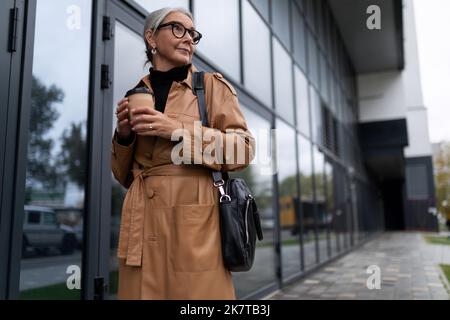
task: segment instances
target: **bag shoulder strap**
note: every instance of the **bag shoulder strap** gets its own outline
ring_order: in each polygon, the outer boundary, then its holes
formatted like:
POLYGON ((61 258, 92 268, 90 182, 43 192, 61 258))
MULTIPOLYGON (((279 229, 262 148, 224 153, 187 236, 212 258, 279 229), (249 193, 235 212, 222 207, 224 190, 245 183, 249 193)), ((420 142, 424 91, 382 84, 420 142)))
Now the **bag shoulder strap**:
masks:
MULTIPOLYGON (((199 113, 202 121, 202 125, 209 128, 209 123, 207 114, 205 98, 204 79, 205 72, 194 72, 192 80, 193 93, 197 96, 198 100, 199 113)), ((215 185, 219 185, 219 184, 224 182, 224 179, 228 181, 228 173, 224 172, 222 176, 222 171, 212 171, 212 175, 215 185)))
POLYGON ((195 72, 193 75, 193 85, 192 83, 193 91, 194 95, 196 95, 198 99, 198 103, 200 115, 202 121, 202 125, 206 127, 209 127, 209 123, 206 108, 205 96, 204 91, 204 72, 195 72))

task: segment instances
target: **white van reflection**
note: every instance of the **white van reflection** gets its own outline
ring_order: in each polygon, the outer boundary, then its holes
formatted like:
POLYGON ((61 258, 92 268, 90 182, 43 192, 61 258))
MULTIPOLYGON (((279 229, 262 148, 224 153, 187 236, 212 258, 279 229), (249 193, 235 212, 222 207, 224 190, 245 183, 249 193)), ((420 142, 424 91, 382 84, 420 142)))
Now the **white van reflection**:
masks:
POLYGON ((24 258, 31 251, 41 254, 46 254, 49 249, 55 248, 59 250, 61 254, 68 255, 73 254, 77 246, 77 240, 75 230, 70 226, 62 224, 57 221, 56 212, 52 209, 47 207, 33 206, 26 205, 24 208, 25 215, 24 219, 23 232, 22 255, 24 258))

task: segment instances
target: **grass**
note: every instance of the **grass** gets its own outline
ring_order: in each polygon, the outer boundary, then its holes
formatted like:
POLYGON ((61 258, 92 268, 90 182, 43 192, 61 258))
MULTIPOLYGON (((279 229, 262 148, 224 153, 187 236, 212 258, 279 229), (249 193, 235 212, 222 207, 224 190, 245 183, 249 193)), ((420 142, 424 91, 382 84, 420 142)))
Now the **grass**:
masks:
POLYGON ((428 243, 433 244, 450 245, 450 238, 443 236, 431 236, 427 235, 423 237, 425 238, 425 239, 428 243))
MULTIPOLYGON (((21 291, 19 295, 20 300, 81 300, 81 290, 74 289, 69 291, 65 282, 64 283, 60 283, 43 287, 25 290, 21 291)), ((109 293, 114 296, 117 292, 118 282, 118 271, 110 272, 110 288, 109 293)))
POLYGON ((450 265, 440 264, 440 266, 448 281, 450 284, 450 265))
POLYGON ((447 284, 450 283, 450 265, 440 264, 440 266, 447 280, 448 281, 443 281, 442 277, 440 277, 442 282, 444 283, 444 286, 446 290, 450 297, 450 289, 447 284))

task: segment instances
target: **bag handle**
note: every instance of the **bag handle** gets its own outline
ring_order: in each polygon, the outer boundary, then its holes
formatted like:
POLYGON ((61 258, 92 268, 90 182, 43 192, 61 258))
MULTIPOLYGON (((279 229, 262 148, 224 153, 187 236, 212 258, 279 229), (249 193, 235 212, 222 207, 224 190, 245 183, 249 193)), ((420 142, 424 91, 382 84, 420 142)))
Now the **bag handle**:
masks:
MULTIPOLYGON (((192 80, 193 94, 197 96, 198 100, 199 113, 201 118, 202 124, 205 127, 209 127, 209 123, 207 115, 205 98, 204 81, 204 72, 194 72, 192 80)), ((228 181, 228 175, 225 171, 223 175, 221 171, 212 171, 212 177, 214 182, 214 186, 218 188, 220 193, 220 203, 226 200, 229 201, 231 200, 230 196, 225 193, 224 186, 225 182, 224 178, 228 181)))

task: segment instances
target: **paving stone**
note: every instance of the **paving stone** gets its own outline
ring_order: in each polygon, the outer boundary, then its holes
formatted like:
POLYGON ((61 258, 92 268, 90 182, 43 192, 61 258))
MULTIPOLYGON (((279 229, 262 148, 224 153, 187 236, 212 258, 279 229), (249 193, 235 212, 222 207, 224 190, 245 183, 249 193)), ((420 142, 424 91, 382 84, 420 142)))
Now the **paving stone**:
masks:
POLYGON ((318 299, 365 299, 386 300, 425 299, 448 300, 449 296, 442 283, 439 263, 450 263, 450 246, 439 246, 431 245, 425 242, 421 233, 405 232, 387 232, 346 255, 331 263, 323 268, 312 273, 295 285, 285 289, 285 294, 276 295, 272 296, 277 299, 294 299, 294 296, 301 300, 318 299), (381 290, 369 290, 366 285, 369 274, 365 272, 370 265, 375 265, 381 268, 381 290))

